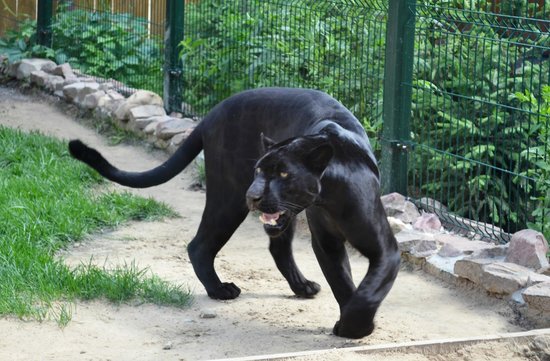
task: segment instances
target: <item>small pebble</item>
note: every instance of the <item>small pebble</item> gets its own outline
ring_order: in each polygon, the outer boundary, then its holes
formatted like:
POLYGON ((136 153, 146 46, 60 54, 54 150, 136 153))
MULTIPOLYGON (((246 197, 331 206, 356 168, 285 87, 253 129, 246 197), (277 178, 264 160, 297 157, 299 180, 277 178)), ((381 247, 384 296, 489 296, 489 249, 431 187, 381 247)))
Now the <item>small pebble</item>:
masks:
POLYGON ((210 319, 215 318, 217 317, 216 313, 215 313, 211 311, 204 311, 200 314, 200 318, 206 319, 210 319))
POLYGON ((165 345, 164 343, 163 350, 171 350, 173 347, 173 343, 171 341, 167 342, 165 345))

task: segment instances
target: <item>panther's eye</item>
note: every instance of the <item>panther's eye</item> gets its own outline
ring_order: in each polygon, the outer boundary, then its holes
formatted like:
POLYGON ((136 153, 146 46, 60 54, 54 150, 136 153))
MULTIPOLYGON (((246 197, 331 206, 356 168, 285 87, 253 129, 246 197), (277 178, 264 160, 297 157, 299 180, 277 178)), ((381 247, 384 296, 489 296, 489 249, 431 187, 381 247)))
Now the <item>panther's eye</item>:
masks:
POLYGON ((284 179, 285 178, 287 178, 289 174, 286 172, 280 172, 280 177, 284 179))

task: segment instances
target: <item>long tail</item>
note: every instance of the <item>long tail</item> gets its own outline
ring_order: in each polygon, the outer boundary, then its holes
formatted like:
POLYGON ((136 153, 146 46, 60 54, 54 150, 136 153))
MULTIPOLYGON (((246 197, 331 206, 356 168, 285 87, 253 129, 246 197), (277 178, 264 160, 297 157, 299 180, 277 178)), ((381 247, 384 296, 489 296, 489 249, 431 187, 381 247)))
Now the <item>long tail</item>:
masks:
POLYGON ((111 164, 96 150, 89 147, 79 140, 73 140, 69 142, 69 151, 73 157, 87 164, 96 170, 101 175, 110 180, 125 186, 136 188, 145 188, 158 185, 166 182, 181 172, 199 153, 203 149, 202 136, 202 128, 200 123, 199 125, 169 159, 162 164, 150 170, 142 172, 129 172, 121 170, 111 164))

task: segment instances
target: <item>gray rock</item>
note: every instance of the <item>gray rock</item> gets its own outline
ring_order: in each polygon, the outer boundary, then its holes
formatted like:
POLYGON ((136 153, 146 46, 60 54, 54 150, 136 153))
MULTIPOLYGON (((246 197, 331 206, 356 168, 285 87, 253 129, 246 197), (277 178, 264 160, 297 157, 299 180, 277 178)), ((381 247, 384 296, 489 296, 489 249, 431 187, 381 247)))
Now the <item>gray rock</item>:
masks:
MULTIPOLYGON (((109 114, 113 114, 125 100, 124 96, 115 91, 111 90, 106 92, 105 96, 101 97, 98 102, 98 108, 101 108, 103 112, 109 114)), ((100 91, 102 88, 100 85, 100 91)))
POLYGON ((440 230, 442 226, 441 222, 436 214, 431 213, 421 212, 421 216, 416 219, 413 223, 413 227, 414 229, 426 232, 435 232, 440 230))
POLYGON ((488 248, 484 248, 473 252, 472 258, 494 258, 495 260, 504 261, 506 255, 508 250, 508 244, 504 245, 492 245, 488 248))
POLYGON ((64 82, 62 87, 60 88, 62 89, 55 89, 58 90, 63 90, 64 87, 71 84, 79 83, 78 77, 73 79, 64 79, 64 82))
POLYGON ((120 120, 125 120, 129 119, 130 114, 129 113, 130 109, 142 105, 154 105, 163 106, 163 101, 161 97, 156 94, 152 92, 143 90, 137 91, 129 97, 127 99, 115 112, 116 118, 120 120))
POLYGON ((116 91, 115 89, 115 85, 111 82, 100 83, 100 90, 102 90, 106 92, 112 91, 116 91))
POLYGON ((189 136, 193 131, 195 128, 194 126, 187 129, 183 132, 175 135, 171 138, 170 143, 167 149, 170 153, 174 153, 189 136))
POLYGON ((437 244, 435 240, 419 239, 411 239, 413 240, 399 241, 398 239, 398 246, 401 252, 411 253, 410 254, 416 257, 427 257, 433 254, 437 251, 437 244))
POLYGON ((481 281, 483 288, 492 293, 501 294, 510 294, 527 285, 529 278, 530 270, 514 263, 496 262, 484 266, 481 281))
POLYGON ((17 79, 21 80, 30 78, 30 76, 33 71, 46 70, 54 68, 56 65, 53 61, 45 59, 37 59, 25 59, 21 61, 17 67, 16 74, 17 79))
POLYGON ((550 282, 546 282, 544 283, 540 283, 533 286, 529 287, 522 292, 522 295, 529 308, 530 307, 540 311, 546 312, 550 312, 550 282))
POLYGON ((438 253, 439 256, 444 257, 457 257, 465 254, 460 250, 455 247, 451 244, 449 243, 445 243, 441 248, 438 253))
POLYGON ((40 87, 44 87, 46 84, 50 75, 47 73, 41 70, 37 70, 30 73, 30 82, 40 87))
POLYGON ((64 82, 64 78, 59 76, 54 75, 50 75, 46 80, 45 88, 50 91, 53 92, 57 90, 62 90, 64 82))
POLYGON ((144 133, 148 135, 152 135, 155 133, 157 126, 159 122, 157 121, 152 121, 151 123, 146 126, 143 130, 144 133))
POLYGON ((537 273, 535 272, 531 272, 529 273, 528 282, 528 286, 534 285, 540 283, 550 282, 550 277, 546 275, 537 273))
MULTIPOLYGON (((158 116, 162 116, 166 115, 164 108, 162 106, 154 105, 143 105, 134 107, 129 110, 129 120, 134 122, 138 119, 144 119, 158 116)), ((143 125, 144 126, 139 129, 143 129, 148 123, 143 125)))
POLYGON ((392 217, 387 217, 391 229, 394 235, 406 229, 407 229, 407 225, 402 221, 399 219, 392 217))
POLYGON ((8 65, 5 71, 5 72, 8 77, 15 78, 17 75, 17 71, 19 67, 20 63, 21 62, 15 62, 13 63, 8 65))
POLYGON ((479 241, 474 241, 457 235, 451 234, 447 234, 435 233, 434 237, 441 245, 450 244, 456 249, 467 255, 471 255, 481 250, 490 248, 494 247, 493 245, 485 242, 479 241))
POLYGON ((469 280, 479 285, 482 282, 483 268, 487 265, 494 261, 490 259, 463 259, 455 262, 454 268, 454 273, 458 276, 469 280))
POLYGON ((402 243, 410 241, 419 240, 435 240, 434 234, 421 232, 411 229, 405 229, 405 230, 397 234, 396 237, 398 243, 402 243))
MULTIPOLYGON (((149 124, 154 123, 159 124, 157 123, 167 121, 173 119, 165 115, 160 115, 156 116, 153 116, 145 118, 134 118, 133 120, 131 116, 129 123, 128 123, 127 127, 136 131, 144 131, 144 130, 149 124)), ((164 108, 160 108, 163 112, 164 112, 164 108)), ((153 129, 153 133, 154 131, 156 129, 153 129)), ((138 108, 133 108, 136 109, 138 108)))
POLYGON ((387 215, 401 220, 406 223, 411 223, 415 221, 420 215, 420 214, 416 207, 413 203, 409 201, 402 195, 398 193, 391 193, 381 197, 382 202, 387 215))
POLYGON ((202 312, 201 311, 200 318, 206 319, 210 319, 218 317, 216 316, 218 315, 214 312, 209 310, 206 310, 202 312))
POLYGON ((93 109, 97 108, 99 103, 100 99, 106 95, 104 91, 99 90, 93 93, 87 94, 82 101, 81 104, 82 107, 88 109, 93 109))
POLYGON ((549 265, 546 255, 548 251, 548 244, 542 233, 532 230, 527 229, 514 233, 510 241, 506 261, 514 263, 537 270, 543 268, 548 267, 549 265))
POLYGON ((79 103, 83 101, 86 95, 93 93, 99 90, 99 84, 90 82, 78 82, 67 85, 63 87, 63 93, 67 100, 79 103))
POLYGON ((76 99, 75 100, 76 103, 80 105, 83 103, 85 98, 90 94, 91 94, 95 93, 99 91, 99 84, 95 82, 86 82, 84 87, 82 87, 79 91, 76 99))
POLYGON ((187 118, 181 118, 183 119, 176 118, 172 118, 171 120, 163 122, 158 123, 155 134, 159 139, 164 140, 170 139, 170 138, 179 133, 181 133, 194 126, 195 124, 191 119, 187 118))
POLYGON ((60 76, 66 79, 76 79, 76 76, 73 71, 69 63, 65 63, 57 66, 49 72, 53 75, 60 76))
POLYGON ((175 135, 170 141, 170 146, 176 147, 176 148, 180 146, 187 138, 190 133, 184 132, 185 133, 180 133, 175 135))

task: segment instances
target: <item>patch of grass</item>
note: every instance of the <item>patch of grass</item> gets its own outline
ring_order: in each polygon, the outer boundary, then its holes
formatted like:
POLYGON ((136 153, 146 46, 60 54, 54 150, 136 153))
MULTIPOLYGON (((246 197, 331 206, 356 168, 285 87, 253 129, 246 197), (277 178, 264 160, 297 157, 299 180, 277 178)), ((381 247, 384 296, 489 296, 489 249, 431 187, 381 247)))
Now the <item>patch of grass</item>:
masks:
POLYGON ((128 220, 152 220, 176 215, 168 206, 126 193, 99 193, 93 191, 103 180, 95 171, 72 159, 68 153, 66 144, 36 133, 28 134, 0 126, 0 315, 12 314, 21 318, 44 319, 51 315, 61 325, 66 324, 72 315, 64 305, 56 311, 54 305, 77 298, 89 299, 103 297, 116 302, 121 302, 134 298, 140 298, 147 302, 182 306, 189 302, 190 295, 180 287, 171 285, 133 266, 126 266, 111 271, 89 265, 70 269, 55 257, 56 251, 71 242, 82 239, 86 235, 102 229, 114 227, 128 220))
POLYGON ((92 118, 88 125, 95 129, 98 134, 101 134, 107 138, 109 145, 117 145, 123 143, 128 143, 133 144, 137 143, 143 139, 135 133, 130 131, 126 129, 122 129, 115 124, 113 120, 92 118))

